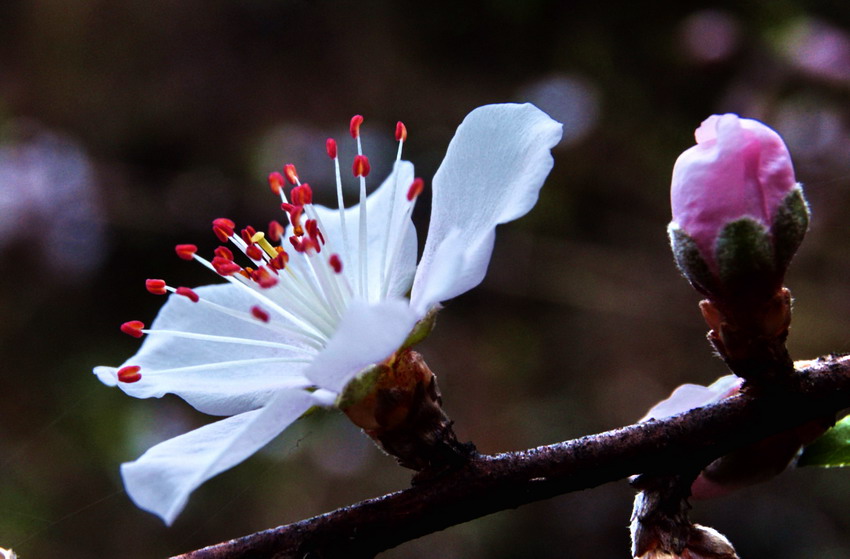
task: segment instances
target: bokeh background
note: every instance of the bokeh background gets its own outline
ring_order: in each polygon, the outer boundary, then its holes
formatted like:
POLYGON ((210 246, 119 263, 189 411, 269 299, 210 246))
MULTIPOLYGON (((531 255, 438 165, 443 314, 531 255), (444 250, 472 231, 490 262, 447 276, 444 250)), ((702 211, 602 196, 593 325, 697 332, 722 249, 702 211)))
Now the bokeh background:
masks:
MULTIPOLYGON (((523 449, 629 424, 681 382, 708 383, 725 372, 706 344, 696 296, 674 270, 665 235, 670 171, 679 152, 693 144, 693 129, 712 112, 734 112, 766 121, 786 138, 813 209, 813 226, 786 279, 797 299, 790 348, 798 359, 850 348, 850 11, 847 2, 768 0, 745 2, 584 2, 485 0, 462 2, 203 0, 101 1, 6 0, 0 4, 0 394, 0 547, 14 547, 23 558, 163 557, 328 511, 333 508, 405 487, 410 477, 336 413, 303 420, 257 456, 201 487, 172 528, 134 507, 122 491, 117 468, 154 443, 209 421, 177 398, 137 401, 102 385, 89 373, 95 364, 120 364, 139 345, 116 328, 127 319, 151 320, 162 302, 142 288, 145 277, 163 277, 180 286, 213 281, 205 270, 174 258, 173 244, 192 241, 209 253, 216 244, 208 223, 220 215, 259 225, 279 216, 264 177, 292 161, 322 199, 332 201, 330 165, 324 155, 324 138, 335 135, 350 155, 345 131, 351 114, 365 114, 364 141, 377 178, 389 171, 395 120, 403 119, 411 132, 405 152, 426 180, 433 175, 456 125, 474 106, 501 101, 532 101, 565 124, 565 139, 555 151, 556 166, 532 214, 500 229, 489 275, 481 287, 447 304, 433 335, 419 347, 437 374, 460 436, 487 452, 523 449)), ((487 517, 399 547, 384 558, 627 558, 631 490, 623 481, 487 517)), ((850 471, 789 471, 776 480, 694 508, 692 518, 728 534, 744 558, 845 558, 850 556, 850 471)), ((422 232, 427 224, 427 193, 415 215, 422 232)))

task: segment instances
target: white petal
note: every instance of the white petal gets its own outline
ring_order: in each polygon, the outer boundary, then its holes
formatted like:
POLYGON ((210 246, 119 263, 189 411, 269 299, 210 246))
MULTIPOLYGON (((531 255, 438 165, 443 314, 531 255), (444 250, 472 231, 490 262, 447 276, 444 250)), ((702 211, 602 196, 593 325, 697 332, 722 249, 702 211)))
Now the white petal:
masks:
MULTIPOLYGON (((94 372, 103 383, 113 386, 117 384, 128 395, 140 398, 160 397, 167 393, 177 394, 201 412, 219 415, 229 415, 257 408, 264 403, 275 390, 285 387, 304 386, 309 383, 301 373, 317 350, 296 345, 291 349, 189 339, 154 333, 148 335, 137 353, 121 366, 134 365, 141 367, 142 380, 134 383, 116 383, 116 368, 98 367, 94 372)), ((154 330, 173 330, 285 343, 284 335, 255 320, 241 320, 222 313, 202 303, 193 303, 183 296, 171 295, 150 328, 154 330)), ((242 312, 247 312, 255 302, 249 294, 235 286, 229 284, 202 287, 195 290, 200 297, 242 312)), ((282 316, 272 313, 272 322, 287 323, 282 316)))
POLYGON ((492 250, 494 230, 497 225, 519 218, 530 210, 537 201, 539 190, 554 164, 550 151, 561 139, 561 125, 532 105, 503 104, 480 107, 469 114, 460 126, 450 144, 445 158, 433 180, 432 213, 428 236, 413 288, 413 304, 419 310, 465 292, 480 283, 486 272, 492 250), (447 242, 452 231, 460 228, 463 246, 462 268, 448 271, 438 269, 448 265, 438 257, 446 250, 442 245, 447 242), (432 276, 446 278, 450 273, 454 279, 438 288, 426 285, 432 276))
POLYGON ((238 464, 269 442, 313 405, 314 401, 309 393, 298 390, 280 391, 265 407, 221 420, 154 446, 133 462, 123 464, 121 470, 127 492, 136 505, 161 517, 167 524, 171 524, 184 507, 191 492, 206 480, 238 464))
POLYGON ((261 407, 282 388, 305 388, 313 384, 301 374, 295 374, 293 370, 306 368, 306 363, 293 364, 272 358, 232 362, 209 363, 201 365, 162 370, 144 368, 140 371, 142 379, 133 383, 119 382, 117 377, 118 367, 95 367, 94 372, 101 382, 110 386, 117 386, 129 395, 138 398, 161 397, 168 393, 178 395, 199 411, 212 415, 233 415, 261 407))
POLYGON ((411 331, 417 319, 416 315, 405 300, 392 299, 370 305, 360 301, 353 301, 342 318, 337 331, 324 350, 316 358, 304 374, 318 386, 337 393, 341 392, 347 383, 366 367, 383 361, 399 348, 411 331))
MULTIPOLYGON (((405 211, 411 203, 406 198, 407 191, 414 178, 414 166, 406 161, 400 161, 382 185, 368 196, 366 202, 369 287, 369 298, 373 301, 380 299, 381 266, 387 266, 390 255, 384 256, 384 252, 392 252, 395 247, 399 247, 398 255, 390 271, 390 284, 389 295, 401 296, 409 291, 416 268, 417 244, 415 226, 405 211), (389 220, 392 213, 392 225, 389 220)), ((360 209, 359 204, 345 210, 345 221, 350 251, 345 252, 338 209, 314 206, 324 226, 326 240, 331 238, 334 249, 343 260, 343 272, 349 279, 352 286, 357 285, 357 272, 359 264, 359 215, 360 209)))
POLYGON ((700 407, 715 403, 735 393, 740 387, 743 380, 735 375, 726 375, 717 380, 709 386, 686 384, 677 387, 669 397, 655 405, 640 421, 646 421, 650 419, 662 419, 700 407))

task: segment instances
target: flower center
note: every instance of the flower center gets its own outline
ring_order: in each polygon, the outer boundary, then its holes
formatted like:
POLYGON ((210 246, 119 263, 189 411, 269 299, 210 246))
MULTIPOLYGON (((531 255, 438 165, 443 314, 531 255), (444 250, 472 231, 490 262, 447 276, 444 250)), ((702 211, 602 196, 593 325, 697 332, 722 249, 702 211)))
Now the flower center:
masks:
MULTIPOLYGON (((201 257, 195 244, 182 244, 175 247, 176 255, 185 260, 195 260, 252 296, 255 304, 246 309, 236 309, 208 300, 188 287, 173 287, 160 279, 148 279, 145 286, 150 293, 161 295, 172 293, 185 297, 192 302, 206 305, 226 315, 274 329, 281 334, 281 343, 231 337, 145 328, 139 320, 122 324, 122 331, 137 338, 145 334, 168 335, 228 343, 247 343, 315 352, 320 351, 332 337, 344 313, 354 298, 373 302, 388 297, 391 272, 401 253, 403 237, 417 198, 425 184, 418 177, 408 187, 405 205, 396 206, 400 160, 407 132, 403 123, 397 122, 395 134, 398 145, 390 201, 386 215, 367 216, 366 178, 370 171, 369 159, 363 152, 360 134, 363 117, 358 115, 351 119, 350 132, 358 147, 352 165, 352 175, 359 180, 359 206, 346 212, 343 201, 341 173, 336 141, 329 137, 325 146, 328 157, 334 162, 338 211, 317 210, 313 203, 313 191, 308 183, 302 183, 294 164, 285 165, 282 172, 272 172, 268 178, 269 187, 280 199, 286 225, 271 220, 265 232, 248 225, 238 231, 235 223, 227 218, 218 218, 211 223, 214 234, 224 245, 217 247, 211 260, 201 257), (381 243, 369 245, 369 225, 386 228, 378 237, 381 243), (323 218, 335 221, 329 229, 323 222, 323 218), (286 184, 292 185, 287 197, 286 184)), ((136 367, 118 376, 122 382, 136 382, 143 376, 136 367)))

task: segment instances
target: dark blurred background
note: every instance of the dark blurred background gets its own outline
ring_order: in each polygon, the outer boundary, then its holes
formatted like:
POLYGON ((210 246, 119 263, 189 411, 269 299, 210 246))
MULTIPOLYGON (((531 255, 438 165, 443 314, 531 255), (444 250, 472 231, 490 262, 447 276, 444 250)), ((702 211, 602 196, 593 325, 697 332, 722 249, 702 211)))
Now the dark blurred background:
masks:
MULTIPOLYGON (((489 276, 479 288, 447 304, 433 335, 419 348, 437 374, 459 434, 486 452, 523 449, 629 424, 681 382, 709 383, 725 371, 706 343, 696 297, 673 266, 665 235, 670 171, 679 152, 693 144, 693 130, 712 112, 734 112, 768 122, 787 140, 815 216, 811 230, 786 279, 797 300, 790 344, 797 359, 850 349, 850 220, 850 8, 845 1, 794 1, 630 3, 485 0, 454 2, 200 1, 5 0, 0 7, 0 308, 0 547, 14 547, 23 558, 162 557, 313 515, 406 486, 410 477, 334 411, 300 422, 259 455, 201 487, 172 528, 134 507, 122 491, 118 468, 154 443, 209 420, 175 397, 139 401, 100 384, 89 371, 95 364, 119 365, 139 345, 116 328, 127 319, 152 320, 162 300, 145 293, 143 279, 162 276, 177 285, 201 285, 215 278, 173 256, 174 243, 191 242, 211 251, 210 219, 223 216, 257 224, 279 216, 264 177, 292 161, 321 198, 331 201, 331 167, 324 154, 324 138, 335 135, 343 146, 350 115, 365 114, 364 143, 373 160, 373 187, 390 168, 395 120, 404 120, 410 132, 406 153, 426 180, 432 176, 457 125, 471 109, 490 102, 531 101, 565 124, 565 139, 555 151, 556 164, 535 210, 523 220, 500 228, 489 276)), ((631 490, 621 482, 486 517, 386 552, 387 558, 627 558, 631 490)), ((845 558, 850 556, 850 471, 805 469, 693 509, 693 518, 730 536, 743 558, 845 558)), ((416 215, 423 232, 427 222, 427 194, 416 215)))

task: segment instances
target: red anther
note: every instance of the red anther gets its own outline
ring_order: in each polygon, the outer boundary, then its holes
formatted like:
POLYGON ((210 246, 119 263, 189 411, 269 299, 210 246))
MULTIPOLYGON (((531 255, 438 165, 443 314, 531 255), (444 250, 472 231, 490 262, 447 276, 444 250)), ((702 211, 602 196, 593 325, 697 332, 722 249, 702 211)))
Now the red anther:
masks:
POLYGON ((368 158, 364 155, 358 155, 354 157, 353 168, 353 173, 355 177, 367 177, 370 171, 370 166, 368 158))
POLYGON ((221 227, 232 229, 235 229, 235 222, 228 218, 215 218, 212 223, 221 227))
POLYGON ((351 118, 350 124, 350 131, 351 137, 356 139, 360 134, 360 127, 364 119, 362 115, 356 115, 351 118))
POLYGON ((276 270, 284 270, 289 260, 289 255, 280 247, 276 247, 279 251, 277 255, 269 261, 269 266, 276 270))
POLYGON ((400 121, 398 121, 396 127, 395 135, 396 141, 400 141, 402 142, 406 141, 407 137, 407 130, 405 125, 400 121))
POLYGON ((135 320, 123 323, 120 327, 121 331, 126 334, 137 338, 141 338, 144 334, 142 331, 145 327, 144 323, 140 321, 135 320))
POLYGON ((332 254, 329 259, 329 263, 335 273, 340 274, 342 271, 342 262, 338 254, 332 254))
POLYGON ((234 234, 235 224, 232 220, 225 218, 218 218, 213 221, 213 231, 217 237, 222 242, 227 242, 230 237, 234 234))
POLYGON ((241 271, 241 267, 229 259, 218 256, 213 258, 211 263, 216 272, 222 276, 229 276, 241 271))
POLYGON ((268 180, 270 188, 274 194, 279 195, 282 188, 284 184, 284 178, 282 174, 276 171, 269 174, 268 180))
POLYGON ((163 295, 167 293, 166 286, 166 281, 159 279, 147 279, 145 283, 146 288, 148 292, 158 295, 163 295))
POLYGON ((197 303, 200 299, 196 292, 191 289, 187 287, 179 287, 175 290, 175 294, 183 296, 195 303, 197 303))
POLYGON ((222 242, 227 242, 229 238, 232 234, 232 230, 230 231, 224 229, 217 226, 213 226, 213 231, 217 238, 222 242))
POLYGON ((249 245, 253 243, 252 238, 257 231, 251 226, 245 226, 240 233, 242 239, 245 243, 249 245))
POLYGON ((269 222, 267 236, 272 242, 279 242, 284 232, 284 228, 278 221, 273 220, 269 222))
POLYGON ((141 367, 137 366, 126 366, 121 368, 117 372, 117 377, 120 382, 129 383, 133 383, 141 380, 142 376, 139 372, 141 367))
POLYGON ((408 190, 407 195, 407 200, 412 201, 421 194, 424 189, 424 183, 423 179, 419 178, 415 178, 411 184, 408 190))
POLYGON ((334 159, 337 157, 337 146, 336 141, 332 138, 328 138, 326 141, 326 150, 329 158, 334 159))
POLYGON ((316 220, 309 219, 306 223, 306 227, 307 233, 311 240, 313 240, 317 247, 318 247, 320 243, 324 245, 325 241, 323 235, 319 229, 316 220))
POLYGON ((289 239, 295 251, 299 253, 306 253, 309 249, 314 248, 314 241, 306 237, 296 236, 291 236, 289 239))
POLYGON ((175 248, 176 253, 181 259, 188 260, 192 260, 194 256, 198 249, 196 245, 192 244, 178 244, 175 248))
POLYGON ((295 235, 299 236, 303 235, 303 229, 300 220, 303 213, 303 206, 296 206, 285 203, 281 205, 282 209, 289 214, 290 221, 293 227, 293 231, 295 235))
POLYGON ((253 260, 258 261, 263 259, 263 251, 258 245, 254 244, 247 247, 245 252, 247 256, 253 260))
POLYGON ((261 267, 251 273, 251 279, 257 283, 262 288, 266 289, 275 286, 278 282, 277 275, 271 272, 265 267, 261 267))
POLYGON ((261 321, 265 323, 269 322, 270 318, 270 314, 258 306, 253 306, 251 309, 251 314, 256 318, 261 321))
POLYGON ((284 174, 291 184, 296 185, 300 182, 299 181, 296 168, 295 168, 294 164, 286 164, 283 169, 284 170, 284 174))
POLYGON ((228 247, 224 246, 218 246, 214 251, 214 255, 221 258, 232 261, 234 259, 232 251, 228 247))
POLYGON ((312 190, 309 184, 305 183, 296 187, 291 190, 290 197, 293 204, 297 206, 303 206, 312 203, 312 190))

